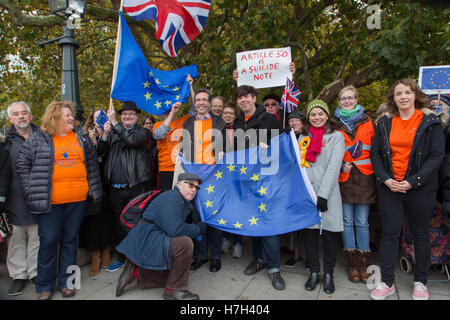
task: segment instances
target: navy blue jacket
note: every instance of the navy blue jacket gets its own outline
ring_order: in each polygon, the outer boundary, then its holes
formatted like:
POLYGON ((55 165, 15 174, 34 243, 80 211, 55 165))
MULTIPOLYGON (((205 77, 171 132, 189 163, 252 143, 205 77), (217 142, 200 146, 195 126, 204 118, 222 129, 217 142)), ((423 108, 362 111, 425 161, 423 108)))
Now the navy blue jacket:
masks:
POLYGON ((192 238, 197 237, 200 233, 204 223, 200 221, 199 214, 192 203, 184 199, 176 186, 173 190, 166 191, 161 194, 148 205, 143 214, 143 222, 139 224, 130 231, 125 238, 115 249, 127 256, 132 262, 143 269, 152 270, 170 270, 172 257, 172 238, 176 237, 185 236, 192 238), (185 222, 190 214, 192 214, 193 224, 185 222))

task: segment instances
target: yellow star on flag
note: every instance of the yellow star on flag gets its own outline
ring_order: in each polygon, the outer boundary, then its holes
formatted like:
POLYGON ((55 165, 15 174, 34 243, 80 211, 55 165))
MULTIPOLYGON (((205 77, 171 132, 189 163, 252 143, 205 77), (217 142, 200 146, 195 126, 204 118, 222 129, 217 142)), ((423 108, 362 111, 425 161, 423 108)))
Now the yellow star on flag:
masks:
POLYGON ((261 205, 257 207, 260 209, 260 212, 264 211, 268 211, 266 209, 266 205, 268 205, 261 202, 261 205))
POLYGON ((167 104, 165 105, 168 106, 171 104, 172 104, 172 102, 167 100, 163 103, 167 104))
POLYGON ((257 222, 258 218, 256 218, 253 216, 252 215, 252 219, 247 220, 251 223, 250 226, 255 225, 257 225, 257 222))
POLYGON ((212 207, 213 202, 212 202, 208 200, 206 200, 208 201, 204 203, 206 206, 206 208, 211 207, 212 207))
POLYGON ((176 99, 177 101, 182 97, 180 95, 176 95, 176 99))
POLYGON ((151 70, 149 73, 150 78, 151 77, 153 77, 153 74, 151 70))
POLYGON ((208 195, 210 192, 214 192, 214 187, 216 186, 212 186, 209 184, 208 188, 205 189, 208 190, 208 195))
POLYGON ((147 92, 147 94, 145 96, 146 100, 152 99, 151 98, 151 93, 147 92))
POLYGON ((217 214, 218 210, 216 210, 211 214, 213 215, 217 214))
POLYGON ((267 194, 267 187, 265 188, 261 186, 259 190, 256 192, 259 192, 262 197, 263 194, 267 194))
POLYGON ((254 173, 252 177, 250 179, 254 181, 255 182, 260 180, 259 177, 260 176, 254 173))
POLYGON ((161 84, 162 83, 158 80, 160 79, 155 78, 155 81, 157 85, 161 84))
POLYGON ((220 223, 218 224, 222 224, 225 225, 228 221, 223 220, 223 218, 220 220, 216 220, 220 223))
POLYGON ((246 169, 248 168, 243 165, 240 169, 241 173, 241 175, 244 174, 246 174, 246 169))
POLYGON ((162 107, 160 100, 159 102, 158 100, 155 104, 155 105, 157 108, 158 109, 162 107))
POLYGON ((229 171, 229 172, 234 171, 235 171, 234 167, 235 169, 235 165, 229 164, 227 167, 229 171))
POLYGON ((234 223, 233 226, 235 226, 235 228, 240 229, 242 228, 242 224, 238 223, 240 222, 238 220, 235 225, 234 223))
POLYGON ((215 175, 216 176, 216 180, 220 179, 218 178, 223 179, 222 175, 223 173, 224 172, 220 172, 219 169, 215 175))
POLYGON ((181 89, 177 86, 175 87, 171 90, 175 91, 175 92, 180 90, 181 89))
POLYGON ((147 80, 144 84, 143 82, 144 88, 149 88, 150 84, 147 80))

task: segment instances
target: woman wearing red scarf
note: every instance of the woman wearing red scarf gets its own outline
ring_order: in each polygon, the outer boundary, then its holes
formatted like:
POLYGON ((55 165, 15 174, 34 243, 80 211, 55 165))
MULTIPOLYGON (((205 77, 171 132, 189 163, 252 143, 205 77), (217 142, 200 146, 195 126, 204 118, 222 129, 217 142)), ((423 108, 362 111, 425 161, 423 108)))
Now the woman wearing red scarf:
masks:
POLYGON ((328 294, 332 294, 335 289, 333 278, 333 272, 336 261, 339 233, 343 231, 343 223, 342 204, 338 180, 345 149, 344 135, 336 130, 338 126, 335 120, 331 117, 327 104, 321 100, 314 100, 307 106, 307 117, 309 125, 309 132, 311 139, 306 152, 306 161, 307 159, 306 171, 317 196, 317 207, 321 214, 321 222, 309 228, 304 230, 304 241, 306 257, 311 273, 305 285, 306 290, 311 291, 315 289, 320 280, 319 274, 320 270, 319 251, 319 235, 323 234, 323 248, 324 258, 323 262, 324 276, 323 290, 328 294))

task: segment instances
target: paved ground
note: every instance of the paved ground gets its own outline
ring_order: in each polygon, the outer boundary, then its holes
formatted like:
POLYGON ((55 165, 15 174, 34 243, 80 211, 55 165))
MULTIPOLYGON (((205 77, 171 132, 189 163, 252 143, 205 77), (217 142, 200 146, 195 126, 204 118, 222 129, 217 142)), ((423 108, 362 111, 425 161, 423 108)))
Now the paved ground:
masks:
MULTIPOLYGON (((254 275, 250 276, 243 275, 243 271, 251 260, 249 240, 244 238, 244 256, 239 259, 233 259, 230 253, 222 255, 222 269, 216 273, 209 272, 209 264, 203 265, 200 269, 191 272, 189 289, 193 292, 199 294, 201 299, 206 300, 345 300, 370 300, 368 287, 361 283, 356 284, 347 280, 346 265, 343 254, 339 253, 334 279, 336 287, 335 293, 331 295, 325 294, 321 286, 312 292, 304 290, 304 286, 309 274, 305 269, 303 261, 291 268, 282 266, 282 274, 286 283, 286 289, 282 291, 273 290, 265 269, 254 275)), ((81 268, 81 289, 77 290, 76 296, 69 299, 78 300, 162 300, 163 288, 147 289, 143 290, 138 288, 136 282, 128 286, 124 294, 120 298, 115 298, 115 287, 121 271, 109 273, 102 269, 97 276, 89 277, 90 263, 81 268)), ((29 284, 22 295, 14 297, 8 296, 7 291, 11 283, 7 271, 6 266, 3 262, 0 266, 0 300, 36 300, 36 295, 33 284, 29 284)), ((387 299, 391 300, 411 300, 413 281, 412 275, 403 273, 398 265, 396 273, 397 293, 387 299)), ((450 282, 430 282, 429 287, 431 300, 450 300, 450 282)), ((436 272, 432 268, 429 279, 435 279, 446 280, 445 276, 436 272)), ((380 257, 379 252, 373 255, 373 263, 379 265, 380 257)), ((53 296, 53 300, 62 300, 61 294, 57 291, 53 296)), ((282 254, 282 263, 288 259, 290 255, 282 254)))

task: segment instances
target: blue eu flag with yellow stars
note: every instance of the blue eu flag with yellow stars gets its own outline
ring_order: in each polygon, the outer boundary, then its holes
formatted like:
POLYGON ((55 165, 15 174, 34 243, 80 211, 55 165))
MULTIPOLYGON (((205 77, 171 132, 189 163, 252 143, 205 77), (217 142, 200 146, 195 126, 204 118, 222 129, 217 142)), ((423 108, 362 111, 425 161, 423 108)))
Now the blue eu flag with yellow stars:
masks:
POLYGON ((146 112, 155 115, 161 115, 169 111, 174 103, 179 102, 186 103, 190 94, 190 86, 186 79, 189 73, 193 79, 199 75, 195 64, 170 71, 158 70, 150 67, 147 62, 139 46, 135 40, 121 12, 119 12, 120 16, 120 27, 118 43, 118 53, 116 70, 113 79, 113 83, 111 97, 121 101, 132 101, 136 103, 137 107, 146 112))
POLYGON ((438 92, 443 93, 450 93, 450 65, 445 65, 441 66, 432 66, 420 67, 419 76, 419 85, 423 92, 427 94, 437 94, 438 92))
POLYGON ((300 151, 293 131, 290 135, 284 134, 272 138, 268 151, 257 147, 225 154, 221 164, 209 165, 190 163, 182 159, 185 172, 197 174, 203 180, 195 199, 195 203, 203 221, 213 227, 224 231, 247 236, 266 236, 282 234, 302 229, 314 225, 320 221, 320 216, 316 206, 316 196, 304 169, 300 167, 300 151))

